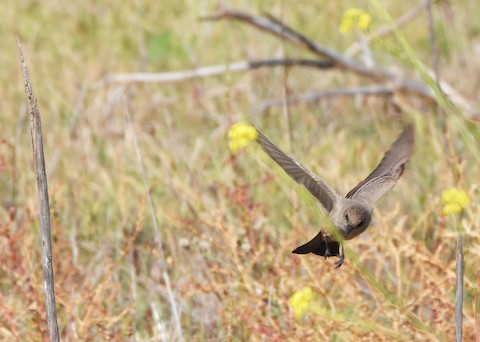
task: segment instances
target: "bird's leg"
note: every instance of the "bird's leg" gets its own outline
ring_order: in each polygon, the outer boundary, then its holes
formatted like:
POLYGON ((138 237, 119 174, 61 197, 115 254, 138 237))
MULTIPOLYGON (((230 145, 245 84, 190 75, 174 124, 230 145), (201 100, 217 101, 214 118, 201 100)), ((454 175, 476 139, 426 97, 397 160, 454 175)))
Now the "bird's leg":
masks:
POLYGON ((341 267, 345 258, 344 249, 344 245, 342 241, 341 244, 341 254, 339 255, 339 259, 336 263, 335 261, 335 268, 337 268, 341 267))
POLYGON ((326 247, 324 256, 326 260, 329 256, 330 258, 330 253, 328 245, 327 238, 330 235, 326 234, 323 234, 324 239, 326 247))

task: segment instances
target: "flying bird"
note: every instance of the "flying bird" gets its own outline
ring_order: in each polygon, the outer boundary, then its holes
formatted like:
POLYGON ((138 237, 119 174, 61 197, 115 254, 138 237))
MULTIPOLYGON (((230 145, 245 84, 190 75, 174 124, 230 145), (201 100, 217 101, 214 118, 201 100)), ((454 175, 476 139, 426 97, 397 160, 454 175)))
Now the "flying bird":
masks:
POLYGON ((298 183, 303 185, 323 206, 328 213, 332 223, 337 232, 333 234, 326 233, 321 230, 312 240, 296 248, 292 253, 301 254, 313 253, 326 258, 336 256, 340 259, 334 264, 338 269, 343 263, 345 258, 343 244, 344 240, 349 240, 355 238, 367 229, 371 221, 372 212, 375 202, 394 186, 403 173, 406 164, 412 155, 414 143, 414 133, 412 125, 408 125, 399 136, 370 175, 351 190, 344 198, 318 176, 309 170, 300 163, 285 153, 268 139, 261 131, 257 129, 257 141, 268 155, 291 177, 298 183))

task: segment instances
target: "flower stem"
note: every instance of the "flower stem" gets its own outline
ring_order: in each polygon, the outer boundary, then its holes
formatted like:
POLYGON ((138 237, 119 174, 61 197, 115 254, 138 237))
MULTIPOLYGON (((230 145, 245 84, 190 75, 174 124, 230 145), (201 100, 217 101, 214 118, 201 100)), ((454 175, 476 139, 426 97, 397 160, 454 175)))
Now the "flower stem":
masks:
POLYGON ((457 243, 457 249, 456 272, 456 305, 455 310, 456 332, 456 341, 461 342, 462 338, 463 308, 463 287, 464 265, 463 242, 462 232, 458 232, 457 243))

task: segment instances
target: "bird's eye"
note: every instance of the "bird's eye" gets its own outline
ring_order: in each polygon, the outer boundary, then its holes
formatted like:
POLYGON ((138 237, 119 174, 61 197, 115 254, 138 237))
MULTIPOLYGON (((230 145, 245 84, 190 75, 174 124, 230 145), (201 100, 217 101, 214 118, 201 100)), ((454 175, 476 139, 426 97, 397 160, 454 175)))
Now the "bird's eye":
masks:
POLYGON ((346 221, 349 221, 349 217, 348 214, 345 214, 345 217, 346 221))

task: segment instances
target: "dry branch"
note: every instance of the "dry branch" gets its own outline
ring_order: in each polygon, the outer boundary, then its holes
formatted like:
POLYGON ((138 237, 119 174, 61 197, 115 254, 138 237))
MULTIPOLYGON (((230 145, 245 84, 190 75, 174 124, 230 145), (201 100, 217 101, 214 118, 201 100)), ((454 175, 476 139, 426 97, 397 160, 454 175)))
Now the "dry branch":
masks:
POLYGON ((303 35, 295 31, 270 15, 266 18, 251 15, 243 12, 232 10, 223 10, 215 15, 201 18, 204 20, 211 20, 232 19, 247 23, 257 28, 277 36, 290 42, 304 47, 313 53, 332 62, 338 67, 345 69, 350 70, 362 75, 375 78, 384 78, 392 74, 384 69, 368 67, 352 59, 345 56, 330 48, 313 41, 307 38, 303 35))
POLYGON ((33 155, 35 163, 35 168, 40 216, 41 236, 41 251, 42 267, 44 278, 44 284, 47 319, 50 338, 50 341, 60 341, 56 310, 54 287, 53 260, 51 243, 50 226, 49 199, 43 147, 41 124, 41 118, 37 100, 34 96, 22 50, 19 39, 17 37, 17 45, 28 105, 30 117, 30 128, 32 141, 33 155))
POLYGON ((217 20, 226 19, 242 21, 262 30, 275 35, 292 43, 303 47, 315 54, 332 62, 336 66, 370 78, 379 79, 398 79, 399 77, 393 73, 383 68, 376 66, 369 67, 354 59, 346 56, 328 47, 309 39, 300 33, 294 30, 269 14, 267 19, 242 12, 233 10, 223 10, 215 15, 201 18, 205 20, 217 20))
MULTIPOLYGON (((413 79, 409 79, 388 70, 377 65, 367 66, 360 62, 352 58, 338 52, 333 49, 311 40, 284 24, 279 20, 270 15, 267 18, 251 15, 247 13, 233 10, 221 10, 216 14, 211 16, 203 17, 202 20, 235 20, 243 22, 274 35, 289 42, 305 48, 325 60, 325 58, 336 66, 344 70, 353 72, 366 77, 379 80, 393 84, 396 91, 402 91, 411 93, 436 101, 435 93, 431 89, 421 82, 413 79)), ((471 118, 479 115, 478 111, 473 105, 446 82, 440 81, 439 83, 447 96, 471 118)), ((413 15, 425 7, 423 2, 412 14, 413 15)))
POLYGON ((95 83, 92 87, 97 88, 103 86, 109 83, 134 83, 138 82, 145 83, 164 83, 182 81, 203 77, 219 75, 228 72, 242 71, 264 67, 270 67, 283 66, 287 67, 298 66, 310 67, 324 69, 333 68, 334 64, 329 61, 323 61, 307 59, 266 59, 262 60, 244 61, 231 63, 198 68, 194 69, 172 72, 150 73, 120 73, 111 75, 95 83))
MULTIPOLYGON (((142 83, 151 82, 162 83, 173 82, 218 75, 227 72, 255 69, 260 67, 283 66, 305 66, 323 69, 330 68, 337 68, 379 81, 383 83, 382 87, 388 88, 395 92, 404 92, 416 95, 437 102, 436 96, 433 90, 420 81, 408 78, 377 65, 366 65, 352 57, 359 48, 358 44, 353 46, 344 54, 310 39, 299 33, 269 14, 264 17, 256 16, 240 11, 221 9, 217 14, 200 18, 204 20, 216 21, 224 19, 229 20, 236 20, 250 25, 308 50, 321 58, 321 60, 299 59, 273 59, 237 62, 175 72, 153 73, 128 73, 111 75, 95 83, 93 87, 100 87, 109 83, 130 83, 135 82, 142 83)), ((424 0, 393 22, 380 28, 371 35, 366 37, 367 42, 390 33, 400 26, 405 25, 428 7, 429 0, 424 0)), ((456 105, 470 118, 477 118, 480 114, 473 101, 465 97, 444 81, 439 79, 438 83, 443 91, 450 99, 456 105)), ((320 93, 313 97, 337 96, 334 94, 345 95, 354 95, 350 89, 344 89, 320 93)), ((305 99, 310 102, 313 94, 307 94, 301 97, 286 99, 287 103, 295 103, 305 99)), ((377 93, 383 95, 383 91, 374 90, 373 92, 367 91, 368 95, 377 93)), ((269 107, 268 103, 263 103, 255 108, 269 107)), ((435 75, 435 73, 425 69, 428 75, 435 75)), ((275 105, 279 100, 274 100, 267 101, 275 105)), ((362 94, 363 90, 358 93, 362 94)))
POLYGON ((456 342, 461 342, 463 338, 463 291, 464 286, 463 282, 464 274, 464 263, 463 244, 463 240, 462 233, 458 231, 457 244, 457 249, 456 272, 456 295, 455 318, 455 328, 456 342))
POLYGON ((367 95, 386 96, 394 95, 395 88, 394 86, 386 85, 373 85, 375 86, 358 87, 347 89, 335 89, 318 92, 314 92, 295 97, 291 97, 286 99, 274 99, 265 101, 251 108, 251 112, 260 112, 272 107, 284 105, 285 101, 288 105, 306 102, 316 102, 324 98, 332 97, 345 96, 367 95))

